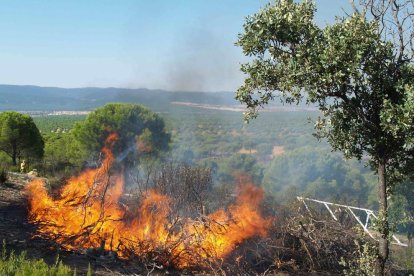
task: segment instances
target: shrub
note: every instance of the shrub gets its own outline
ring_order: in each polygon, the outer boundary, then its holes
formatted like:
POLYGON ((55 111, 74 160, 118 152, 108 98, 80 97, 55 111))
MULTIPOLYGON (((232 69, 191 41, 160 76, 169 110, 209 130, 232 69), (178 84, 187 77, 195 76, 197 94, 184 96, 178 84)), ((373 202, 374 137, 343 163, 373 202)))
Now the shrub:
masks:
POLYGON ((358 246, 358 250, 354 252, 356 257, 351 260, 346 260, 345 258, 341 258, 340 263, 345 269, 343 271, 344 275, 375 275, 375 265, 378 254, 377 246, 368 242, 361 244, 360 241, 355 240, 356 245, 358 246))
POLYGON ((3 248, 0 260, 0 275, 9 276, 20 275, 43 276, 43 275, 52 276, 63 276, 76 275, 76 272, 72 272, 70 268, 62 264, 62 262, 57 259, 56 263, 54 265, 50 266, 45 263, 43 259, 37 260, 30 260, 26 258, 26 252, 22 252, 20 255, 16 255, 13 251, 7 254, 4 241, 3 243, 3 248))

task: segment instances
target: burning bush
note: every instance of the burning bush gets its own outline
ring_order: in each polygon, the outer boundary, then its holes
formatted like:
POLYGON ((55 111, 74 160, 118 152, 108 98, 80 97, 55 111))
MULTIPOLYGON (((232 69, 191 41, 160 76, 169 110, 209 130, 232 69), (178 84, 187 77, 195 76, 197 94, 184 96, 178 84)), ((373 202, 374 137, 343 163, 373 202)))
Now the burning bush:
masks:
MULTIPOLYGON (((183 164, 174 164, 172 161, 153 168, 150 164, 150 168, 142 168, 131 171, 128 176, 131 189, 131 196, 137 205, 145 196, 148 190, 155 190, 174 199, 171 203, 171 214, 183 217, 195 217, 206 213, 207 208, 210 209, 211 201, 215 201, 218 199, 212 197, 213 183, 211 175, 211 170, 208 168, 191 166, 183 164)), ((134 204, 134 202, 129 203, 134 204)))
POLYGON ((252 185, 240 185, 237 190, 235 201, 226 209, 220 209, 208 215, 201 215, 195 218, 184 218, 172 212, 173 203, 178 199, 163 194, 162 181, 158 181, 159 187, 145 191, 138 207, 133 208, 128 204, 123 204, 124 172, 111 172, 115 159, 110 150, 117 139, 117 134, 111 134, 107 139, 103 152, 106 157, 99 168, 86 170, 78 176, 70 178, 55 198, 49 196, 42 180, 35 180, 27 186, 30 205, 29 220, 38 225, 37 235, 56 241, 66 250, 85 250, 89 248, 101 248, 107 251, 116 252, 120 258, 127 259, 137 258, 144 261, 150 260, 160 264, 179 268, 194 267, 206 267, 226 257, 242 242, 255 236, 265 237, 271 221, 262 217, 259 211, 263 193, 261 189, 252 185))

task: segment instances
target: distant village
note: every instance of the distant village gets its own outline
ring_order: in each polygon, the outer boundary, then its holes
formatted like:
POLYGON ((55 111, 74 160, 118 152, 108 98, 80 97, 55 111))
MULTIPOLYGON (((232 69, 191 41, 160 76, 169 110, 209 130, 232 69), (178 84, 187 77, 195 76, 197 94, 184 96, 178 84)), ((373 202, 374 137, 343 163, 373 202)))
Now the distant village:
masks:
POLYGON ((64 115, 87 115, 91 112, 89 111, 19 111, 22 113, 27 114, 34 117, 39 116, 47 116, 64 115))

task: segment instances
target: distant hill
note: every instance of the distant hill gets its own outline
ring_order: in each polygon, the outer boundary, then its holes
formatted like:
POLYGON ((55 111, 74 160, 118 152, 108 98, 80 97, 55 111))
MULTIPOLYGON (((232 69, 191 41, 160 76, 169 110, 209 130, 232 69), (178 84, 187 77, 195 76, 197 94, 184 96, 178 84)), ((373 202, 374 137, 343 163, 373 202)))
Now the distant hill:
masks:
POLYGON ((52 87, 26 86, 14 85, 0 85, 0 110, 34 111, 79 110, 90 110, 110 102, 118 102, 139 103, 147 106, 156 111, 165 111, 174 107, 169 103, 174 102, 190 102, 200 104, 229 105, 237 105, 238 103, 234 98, 234 92, 190 92, 138 89, 112 88, 95 88, 91 87, 83 88, 69 88, 71 89, 52 87))
MULTIPOLYGON (((192 92, 157 90, 144 89, 110 88, 97 88, 93 87, 79 88, 69 88, 45 87, 26 85, 5 85, 0 84, 0 111, 10 110, 21 111, 32 111, 34 115, 38 112, 69 111, 89 111, 106 104, 112 102, 138 103, 146 106, 156 112, 165 112, 189 110, 200 112, 207 110, 220 111, 227 110, 240 112, 244 110, 244 106, 234 99, 234 92, 192 92)), ((283 105, 279 100, 275 99, 269 103, 265 110, 270 112, 279 111, 315 111, 316 107, 310 107, 303 102, 298 105, 292 104, 283 105)))

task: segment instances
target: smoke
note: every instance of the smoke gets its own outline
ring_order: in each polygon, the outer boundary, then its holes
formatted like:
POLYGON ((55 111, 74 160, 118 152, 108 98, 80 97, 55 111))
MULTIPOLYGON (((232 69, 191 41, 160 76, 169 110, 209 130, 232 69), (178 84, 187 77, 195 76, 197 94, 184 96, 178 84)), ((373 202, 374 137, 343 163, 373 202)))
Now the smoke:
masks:
POLYGON ((121 163, 130 153, 134 153, 137 154, 138 152, 135 145, 132 145, 130 146, 124 150, 116 157, 116 161, 117 163, 121 163))
POLYGON ((232 91, 241 84, 242 76, 239 70, 239 64, 240 58, 239 53, 234 45, 236 37, 226 38, 214 31, 202 27, 190 30, 182 36, 177 39, 176 43, 171 50, 170 58, 166 62, 165 80, 170 90, 183 91, 232 91))

